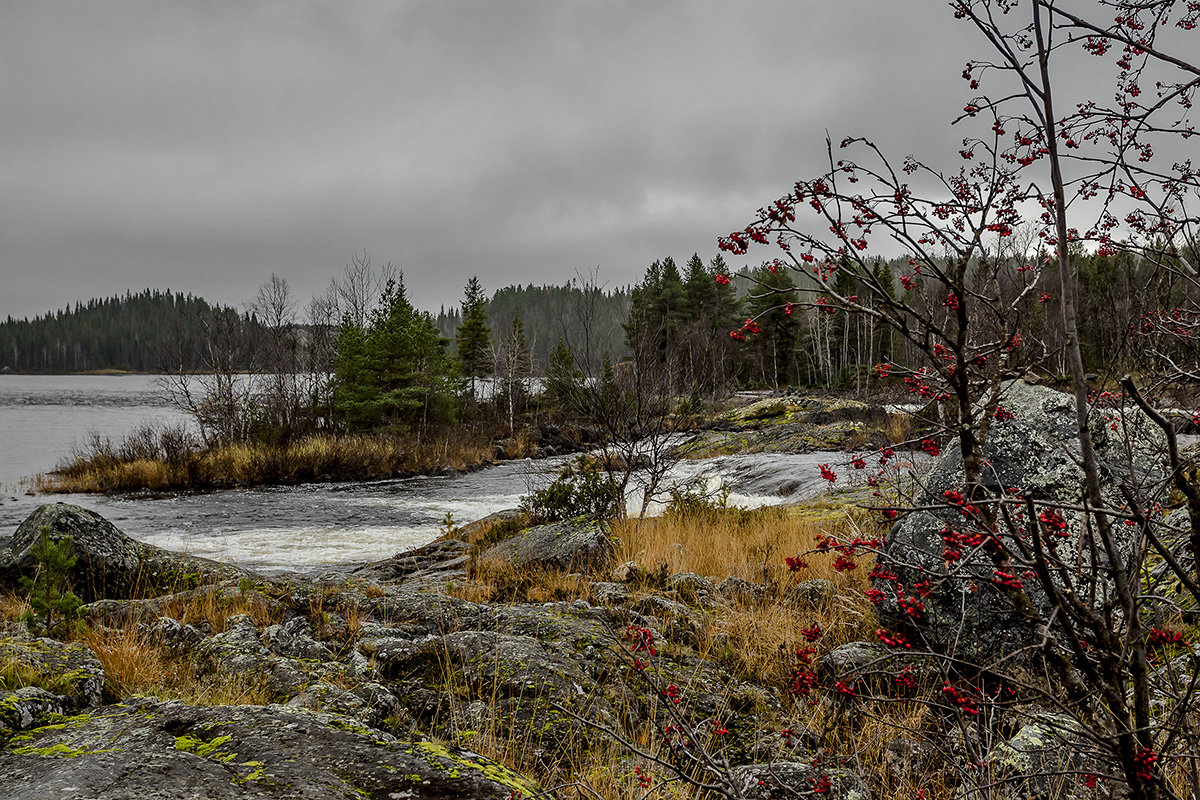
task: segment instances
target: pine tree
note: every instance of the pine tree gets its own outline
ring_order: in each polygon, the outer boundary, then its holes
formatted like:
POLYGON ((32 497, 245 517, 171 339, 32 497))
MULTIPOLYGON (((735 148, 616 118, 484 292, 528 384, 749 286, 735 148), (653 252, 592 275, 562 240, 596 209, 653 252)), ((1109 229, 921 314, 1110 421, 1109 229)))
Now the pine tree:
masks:
POLYGON ((29 551, 38 567, 33 577, 20 577, 20 584, 28 593, 27 600, 31 609, 28 620, 36 624, 40 616, 40 630, 48 636, 63 624, 77 617, 82 601, 67 587, 67 577, 78 560, 71 553, 73 537, 66 536, 57 541, 51 538, 49 526, 42 526, 39 532, 39 538, 29 551))

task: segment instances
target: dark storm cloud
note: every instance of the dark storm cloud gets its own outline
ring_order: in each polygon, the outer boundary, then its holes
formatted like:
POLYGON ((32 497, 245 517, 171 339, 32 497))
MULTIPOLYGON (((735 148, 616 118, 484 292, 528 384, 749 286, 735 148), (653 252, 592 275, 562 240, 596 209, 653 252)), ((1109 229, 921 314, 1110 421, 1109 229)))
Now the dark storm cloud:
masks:
POLYGON ((492 288, 515 282, 558 282, 599 265, 601 278, 615 285, 634 281, 654 257, 714 253, 716 237, 746 222, 753 210, 820 165, 825 134, 869 133, 898 152, 917 150, 934 159, 958 140, 945 123, 961 101, 960 71, 970 38, 938 2, 655 2, 162 3, 148 2, 6 4, 0 34, 0 281, 0 316, 33 314, 80 299, 149 285, 191 291, 225 302, 240 303, 273 271, 286 275, 302 298, 317 290, 359 249, 404 268, 413 299, 428 307, 455 300, 473 272, 492 288))

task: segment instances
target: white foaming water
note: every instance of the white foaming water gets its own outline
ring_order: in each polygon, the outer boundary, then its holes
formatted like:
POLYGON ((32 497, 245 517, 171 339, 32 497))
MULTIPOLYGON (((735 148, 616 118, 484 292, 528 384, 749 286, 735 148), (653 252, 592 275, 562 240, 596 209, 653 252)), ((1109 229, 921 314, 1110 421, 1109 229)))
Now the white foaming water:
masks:
POLYGON ((384 559, 427 543, 439 535, 440 529, 435 526, 384 526, 353 528, 331 526, 307 528, 252 528, 213 535, 187 530, 171 530, 142 537, 147 543, 178 552, 229 563, 264 572, 309 571, 328 566, 370 562, 384 559))

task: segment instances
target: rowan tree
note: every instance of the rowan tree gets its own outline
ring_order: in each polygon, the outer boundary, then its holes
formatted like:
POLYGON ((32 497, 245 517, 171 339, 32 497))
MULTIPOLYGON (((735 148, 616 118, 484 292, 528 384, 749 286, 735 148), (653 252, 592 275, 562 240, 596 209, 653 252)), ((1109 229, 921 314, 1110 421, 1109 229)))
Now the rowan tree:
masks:
MULTIPOLYGON (((1157 660, 1187 640, 1162 621, 1179 617, 1181 600, 1164 598, 1152 576, 1170 576, 1174 597, 1200 608, 1200 489, 1176 442, 1174 425, 1145 398, 1140 386, 1195 375, 1198 362, 1174 363, 1162 375, 1123 378, 1124 394, 1092 391, 1085 368, 1078 299, 1081 279, 1098 260, 1126 255, 1196 285, 1198 174, 1187 155, 1200 70, 1185 57, 1200 19, 1200 3, 1169 0, 1102 0, 1069 8, 1059 0, 952 0, 952 13, 975 29, 990 56, 970 61, 961 72, 970 94, 955 122, 967 130, 954 168, 932 166, 914 157, 892 160, 864 137, 827 143, 828 168, 759 211, 752 223, 720 240, 721 249, 742 256, 755 246, 775 247, 768 271, 789 270, 802 281, 803 305, 820 316, 856 315, 892 329, 921 363, 880 362, 878 374, 900 378, 912 394, 941 412, 929 418, 942 432, 921 442, 932 455, 952 446, 962 462, 962 481, 920 509, 944 514, 947 559, 921 581, 933 592, 971 577, 980 596, 1008 606, 1030 635, 1043 683, 1022 678, 1015 659, 984 662, 964 656, 952 641, 935 644, 882 629, 884 643, 923 652, 947 679, 943 705, 970 730, 1020 717, 1022 711, 982 687, 1015 692, 1073 718, 1094 767, 1060 775, 1076 791, 1110 792, 1142 799, 1200 793, 1200 743, 1195 732, 1200 669, 1191 655, 1164 669, 1157 660), (1049 353, 1058 354, 1069 375, 1076 418, 1080 500, 1071 508, 1053 508, 1036 496, 1013 495, 988 479, 983 451, 992 429, 1008 413, 1002 404, 1006 382, 1049 353), (1093 430, 1120 437, 1135 405, 1161 428, 1167 440, 1172 487, 1121 474, 1097 456, 1093 430), (1111 78, 1111 99, 1081 94, 1070 77, 1083 59, 1094 59, 1093 73, 1111 78), (896 294, 869 261, 885 244, 903 251, 896 294), (1170 487, 1186 498, 1187 524, 1167 523, 1162 513, 1170 487), (968 550, 976 565, 990 564, 990 577, 967 576, 957 565, 968 550), (1067 530, 1079 549, 1071 561, 1056 546, 1067 530)), ((1163 308, 1125 323, 1156 342, 1156 354, 1187 357, 1198 314, 1187 308, 1163 308)), ((907 633, 920 637, 920 596, 885 572, 875 573, 877 599, 911 620, 907 633)), ((880 542, 824 542, 817 549, 836 549, 844 560, 888 547, 880 542)), ((762 327, 752 316, 734 336, 754 337, 762 327)), ((907 512, 896 507, 881 509, 889 517, 907 512)))

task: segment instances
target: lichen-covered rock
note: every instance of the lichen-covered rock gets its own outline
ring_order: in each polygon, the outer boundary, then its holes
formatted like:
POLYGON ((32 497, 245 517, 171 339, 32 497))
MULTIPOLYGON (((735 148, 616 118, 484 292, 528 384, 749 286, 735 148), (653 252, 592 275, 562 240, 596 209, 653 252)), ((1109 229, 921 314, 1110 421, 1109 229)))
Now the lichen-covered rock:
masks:
POLYGON ((0 749, 0 795, 25 800, 148 800, 282 798, 293 800, 324 800, 331 797, 356 797, 488 800, 537 795, 537 784, 481 756, 424 741, 404 741, 343 716, 278 706, 192 707, 182 703, 142 700, 132 705, 101 707, 89 715, 66 718, 58 724, 24 732, 0 749))
POLYGON ((335 657, 329 647, 313 638, 313 631, 307 620, 302 617, 295 617, 286 622, 268 627, 263 633, 267 648, 273 653, 293 658, 314 661, 331 661, 335 657))
POLYGON ((393 557, 359 567, 350 573, 355 578, 372 580, 384 583, 396 583, 418 581, 433 584, 463 578, 470 560, 470 545, 465 540, 442 538, 417 548, 397 554, 393 557))
POLYGON ((79 644, 69 644, 46 638, 25 640, 0 638, 0 665, 4 666, 6 688, 14 689, 23 686, 37 687, 64 698, 76 709, 101 703, 105 679, 103 667, 91 649, 79 644))
POLYGON ((889 415, 880 407, 840 398, 788 396, 766 398, 725 413, 705 431, 679 446, 678 451, 687 458, 704 458, 737 453, 763 452, 784 453, 805 453, 817 450, 844 450, 853 442, 855 447, 861 447, 865 441, 878 447, 890 441, 884 431, 889 415))
POLYGON ((494 562, 509 564, 518 569, 556 569, 570 571, 595 571, 604 569, 612 562, 614 551, 607 527, 593 521, 572 520, 553 523, 530 528, 487 549, 480 557, 480 563, 494 562))
POLYGON ((893 650, 877 643, 857 641, 846 643, 835 648, 819 660, 819 673, 829 685, 839 680, 848 685, 857 685, 865 687, 875 694, 888 695, 909 693, 909 681, 919 684, 926 684, 939 677, 937 665, 919 654, 914 655, 904 650, 893 650))
POLYGON ((609 582, 597 582, 591 585, 590 594, 591 600, 600 605, 618 605, 626 603, 630 598, 630 591, 623 583, 609 582))
MULTIPOLYGON (((901 628, 916 624, 926 642, 963 660, 984 666, 1032 642, 1035 634, 994 584, 994 565, 985 553, 967 553, 961 560, 946 560, 942 530, 962 519, 957 509, 945 502, 945 492, 960 489, 963 479, 961 452, 949 447, 922 480, 924 489, 913 504, 927 509, 911 512, 894 524, 876 563, 882 572, 895 574, 895 585, 910 587, 932 578, 932 592, 922 599, 924 609, 916 622, 900 608, 894 582, 880 579, 875 587, 884 592, 879 614, 886 624, 901 628)), ((980 481, 995 494, 1015 493, 1052 506, 1081 505, 1085 475, 1078 463, 1079 449, 1073 397, 1048 388, 1012 381, 1003 385, 1000 403, 1012 417, 994 420, 982 453, 985 465, 980 481)), ((1106 502, 1117 508, 1124 503, 1119 487, 1137 488, 1161 483, 1165 476, 1163 434, 1142 414, 1126 410, 1122 419, 1097 413, 1090 432, 1103 473, 1106 502)), ((1066 533, 1049 544, 1067 561, 1092 550, 1080 543, 1084 528, 1083 515, 1065 508, 1058 509, 1067 524, 1066 533)), ((1072 576, 1079 597, 1107 596, 1112 586, 1102 573, 1109 560, 1097 549, 1098 564, 1086 564, 1072 576)), ((1127 565, 1136 543, 1136 529, 1114 524, 1117 548, 1127 565)), ((1047 619, 1049 602, 1037 586, 1028 585, 1031 598, 1047 619)))
POLYGON ((188 651, 200 643, 205 637, 204 633, 191 625, 185 625, 170 617, 161 617, 150 625, 150 636, 152 641, 162 644, 173 650, 184 652, 188 651))
POLYGON ((205 559, 173 553, 132 539, 94 511, 68 504, 52 503, 40 507, 21 523, 9 541, 9 547, 0 553, 0 578, 15 584, 17 576, 34 574, 38 566, 29 551, 40 540, 42 528, 49 528, 49 537, 57 542, 67 536, 72 537, 71 553, 78 559, 68 578, 74 592, 87 602, 104 598, 145 597, 225 579, 249 576, 246 571, 205 559))
POLYGON ((675 573, 668 578, 665 588, 683 602, 692 605, 712 605, 713 585, 708 579, 693 573, 675 573))
POLYGON ((1084 775, 1089 772, 1106 773, 1113 771, 1113 765, 1106 766, 1076 721, 1062 715, 1038 714, 1027 720, 1011 738, 996 745, 988 752, 986 769, 976 776, 975 785, 964 786, 958 795, 961 800, 981 800, 986 797, 1004 800, 1022 800, 1029 797, 1046 798, 1050 800, 1080 800, 1110 794, 1104 790, 1086 788, 1084 775))
POLYGON ((261 643, 258 629, 249 615, 235 615, 226 621, 227 628, 224 632, 205 639, 198 644, 196 651, 202 662, 211 670, 225 673, 238 674, 260 679, 265 687, 276 695, 290 697, 300 690, 317 670, 317 664, 307 668, 296 659, 275 655, 261 643))
POLYGON ((766 595, 766 587, 760 584, 740 578, 730 576, 716 585, 715 590, 728 602, 752 605, 762 601, 766 595))
POLYGON ((809 579, 800 582, 783 597, 783 604, 805 609, 814 609, 827 607, 833 600, 836 595, 836 591, 832 581, 825 579, 809 579))
POLYGON ((304 691, 289 700, 286 705, 316 711, 330 712, 352 717, 368 727, 386 729, 394 733, 398 727, 411 732, 416 726, 411 717, 403 708, 393 692, 384 685, 376 683, 367 683, 350 690, 319 681, 307 687, 304 691))
POLYGON ((638 581, 646 577, 646 570, 641 567, 634 561, 627 561, 618 565, 611 570, 610 576, 612 580, 617 582, 626 583, 638 581))

